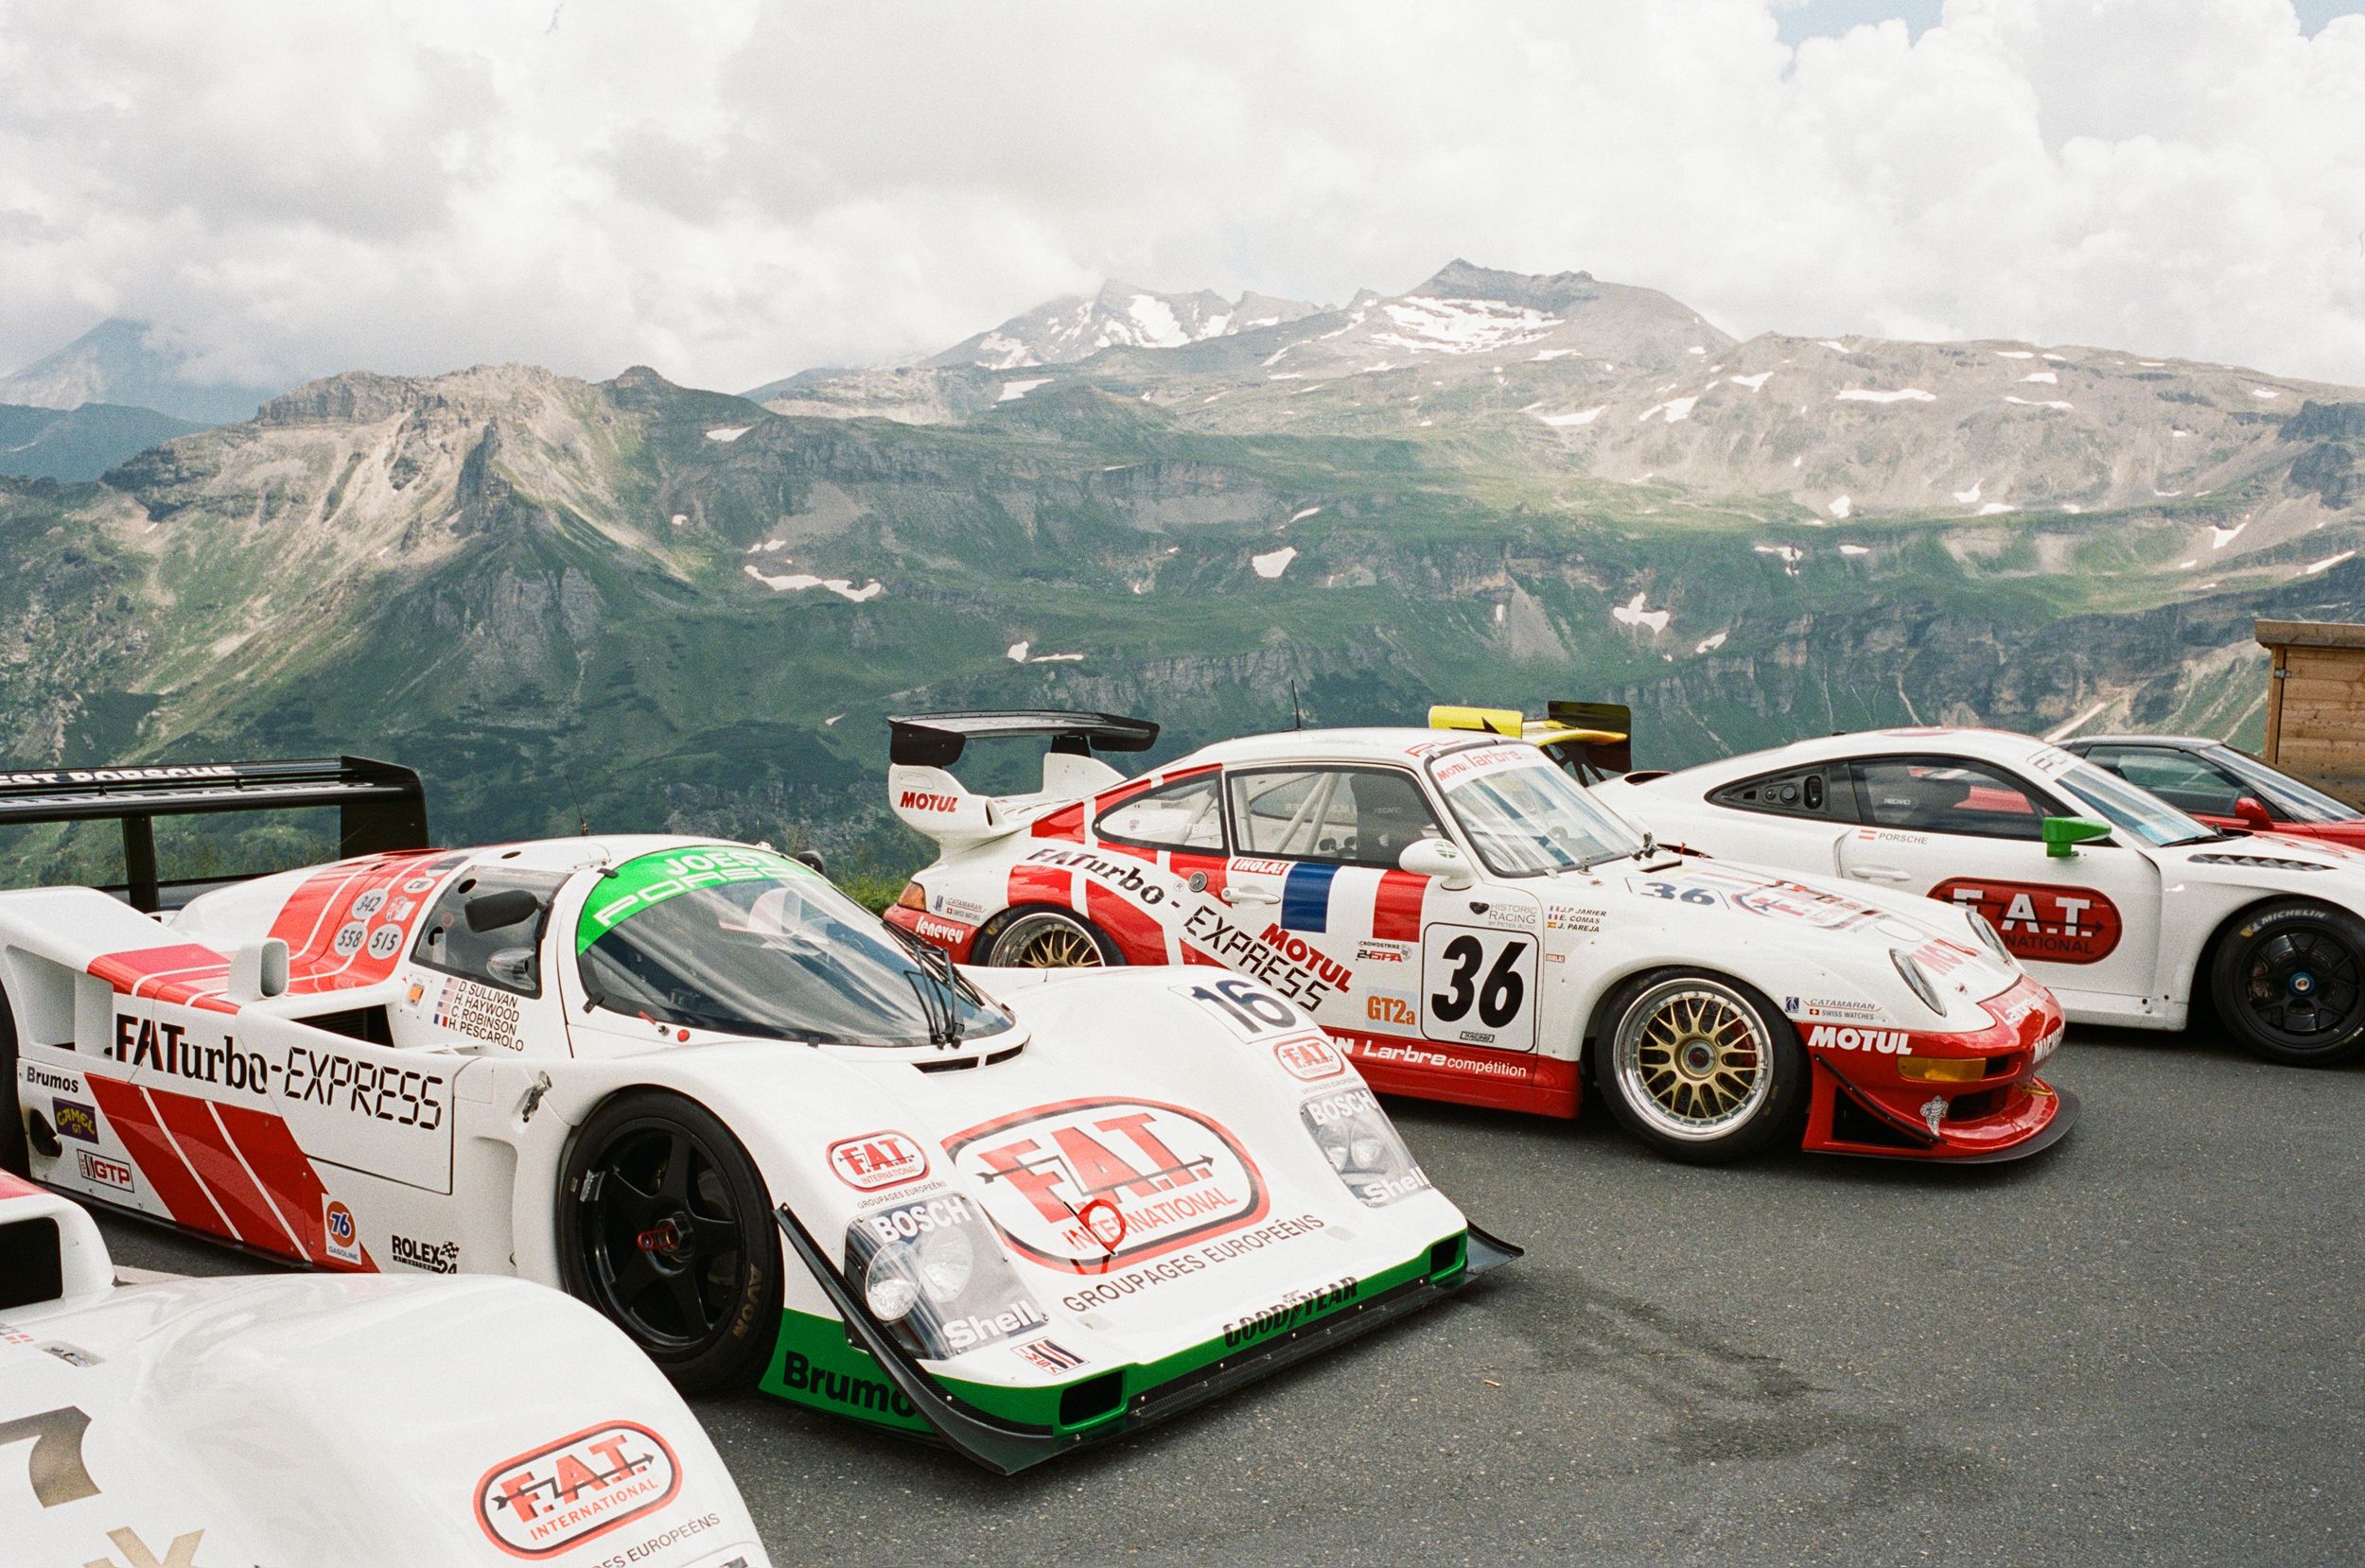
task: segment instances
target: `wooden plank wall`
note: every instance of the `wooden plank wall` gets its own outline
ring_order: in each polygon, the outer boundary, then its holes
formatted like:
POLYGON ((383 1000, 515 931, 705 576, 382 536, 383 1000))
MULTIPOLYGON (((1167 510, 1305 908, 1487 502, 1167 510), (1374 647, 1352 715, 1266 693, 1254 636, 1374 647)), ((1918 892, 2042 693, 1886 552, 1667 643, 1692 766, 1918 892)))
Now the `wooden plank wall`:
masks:
POLYGON ((2273 713, 2271 762, 2286 770, 2312 779, 2353 801, 2365 799, 2365 647, 2318 647, 2288 645, 2275 648, 2281 675, 2270 705, 2273 713))

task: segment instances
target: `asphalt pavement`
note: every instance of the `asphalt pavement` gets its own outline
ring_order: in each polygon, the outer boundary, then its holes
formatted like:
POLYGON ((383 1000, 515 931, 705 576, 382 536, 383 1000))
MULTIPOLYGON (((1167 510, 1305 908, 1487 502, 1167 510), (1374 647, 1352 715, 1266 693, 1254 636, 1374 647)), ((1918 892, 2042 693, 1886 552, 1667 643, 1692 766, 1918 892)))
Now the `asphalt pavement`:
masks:
MULTIPOLYGON (((1137 1436, 1004 1480, 938 1451, 751 1396, 697 1404, 780 1562, 1077 1563, 1923 1562, 2042 1563, 2352 1562, 2365 1557, 2365 1070, 2316 1072, 2261 1064, 2214 1038, 2074 1031, 2051 1075, 2085 1099, 2085 1120, 2047 1155, 2012 1166, 1951 1169, 1794 1155, 1713 1170, 1654 1159, 1594 1107, 1575 1124, 1400 1102, 1393 1109, 1435 1180, 1482 1226, 1528 1247, 1524 1260, 1428 1313, 1137 1436)), ((252 1266, 196 1244, 112 1219, 105 1224, 119 1263, 196 1273, 252 1266)))

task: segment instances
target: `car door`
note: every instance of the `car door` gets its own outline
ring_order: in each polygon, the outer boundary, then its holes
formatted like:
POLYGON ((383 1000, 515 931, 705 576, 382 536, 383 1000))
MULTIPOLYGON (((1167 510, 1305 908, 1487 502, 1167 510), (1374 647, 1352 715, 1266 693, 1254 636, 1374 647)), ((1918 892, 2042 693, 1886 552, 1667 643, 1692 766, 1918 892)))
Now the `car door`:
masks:
POLYGON ((1270 899, 1259 939, 1287 963, 1303 967, 1321 994, 1315 1017, 1333 1031, 1530 1054, 1535 1049, 1539 902, 1525 892, 1484 881, 1456 893, 1397 866, 1405 848, 1423 838, 1447 838, 1442 812, 1416 774, 1402 767, 1340 764, 1232 770, 1226 780, 1235 851, 1228 867, 1228 885, 1235 899, 1270 899))
POLYGON ((1958 756, 1901 753, 1854 758, 1849 769, 1861 823, 1839 840, 1840 870, 1851 879, 1980 909, 2029 972, 2058 991, 2142 999, 2155 991, 2161 880, 2154 861, 2123 831, 2078 845, 2068 857, 2048 855, 2041 826, 2046 816, 2088 816, 2045 786, 1992 764, 1958 756))

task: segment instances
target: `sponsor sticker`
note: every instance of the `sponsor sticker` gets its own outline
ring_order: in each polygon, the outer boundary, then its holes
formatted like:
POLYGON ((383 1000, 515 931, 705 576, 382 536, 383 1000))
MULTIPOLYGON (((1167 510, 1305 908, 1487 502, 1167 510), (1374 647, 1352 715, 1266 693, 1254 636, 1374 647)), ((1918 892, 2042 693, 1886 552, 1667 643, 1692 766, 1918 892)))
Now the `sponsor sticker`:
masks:
POLYGON ((1049 1267, 1081 1273, 1163 1254, 1253 1225, 1266 1215, 1269 1200, 1261 1172, 1231 1132, 1199 1112, 1148 1101, 1089 1098, 1034 1107, 966 1130, 945 1141, 947 1156, 979 1185, 988 1216, 1009 1247, 1049 1267), (1115 1213, 1123 1237, 1112 1247, 1084 1216, 1087 1208, 1104 1204, 1115 1213))
POLYGON ((345 1203, 324 1194, 324 1230, 326 1253, 330 1259, 358 1265, 364 1262, 354 1213, 345 1203))
POLYGON ((37 1063, 27 1061, 24 1063, 24 1077, 27 1087, 78 1096, 83 1092, 82 1081, 76 1075, 54 1071, 37 1063))
POLYGON ((1043 1371, 1057 1373, 1074 1370, 1085 1365, 1088 1358, 1047 1338, 1041 1338, 1012 1347, 1013 1352, 1024 1362, 1043 1371))
POLYGON ((2100 962, 2116 950, 2124 932, 2123 916, 2115 905, 2100 889, 1956 878, 1942 881, 1931 890, 1929 897, 1977 910, 1994 926, 2010 954, 2022 960, 2080 966, 2100 962))
POLYGON ((389 1255, 394 1263, 439 1275, 452 1275, 458 1272, 460 1246, 456 1242, 429 1242, 394 1234, 390 1237, 389 1255))
POLYGON ((1835 1020, 1861 1023, 1879 1023, 1887 1021, 1884 1010, 1872 1002, 1849 999, 1788 996, 1784 1000, 1783 1012, 1794 1019, 1835 1020))
POLYGON ((919 1181, 928 1176, 929 1164, 923 1145, 900 1131, 883 1130, 835 1141, 824 1155, 832 1171, 848 1185, 861 1191, 871 1192, 919 1181))
POLYGON ((1284 1038, 1273 1043, 1274 1054, 1281 1066, 1298 1079, 1310 1082, 1338 1076, 1346 1070, 1345 1060, 1324 1035, 1311 1032, 1284 1038))
POLYGON ((36 1349, 74 1367, 88 1368, 101 1365, 105 1358, 81 1347, 63 1341, 47 1341, 38 1345, 36 1349))
POLYGON ((679 1492, 682 1477, 677 1456, 660 1436, 638 1422, 616 1421, 590 1427, 490 1468, 477 1484, 475 1511, 486 1537, 512 1556, 532 1559, 559 1555, 666 1506, 679 1492))
POLYGON ((92 1143, 99 1142, 97 1113, 95 1107, 85 1103, 55 1097, 52 1102, 53 1125, 60 1136, 92 1143))
POLYGON ((1389 941, 1366 940, 1358 942, 1356 956, 1358 962, 1402 964, 1410 962, 1413 950, 1410 943, 1389 941))
POLYGON ((1819 1024, 1811 1030, 1807 1043, 1811 1049, 1823 1049, 1846 1052, 1861 1051, 1884 1054, 1898 1054, 1908 1051, 1910 1040, 1909 1033, 1900 1030, 1866 1029, 1819 1024))
POLYGON ((960 946, 969 940, 973 933, 972 928, 920 914, 914 919, 914 933, 921 939, 940 947, 953 948, 960 946))
POLYGON ((86 1151, 78 1151, 78 1168, 82 1178, 92 1183, 129 1193, 135 1189, 134 1171, 127 1162, 86 1151))

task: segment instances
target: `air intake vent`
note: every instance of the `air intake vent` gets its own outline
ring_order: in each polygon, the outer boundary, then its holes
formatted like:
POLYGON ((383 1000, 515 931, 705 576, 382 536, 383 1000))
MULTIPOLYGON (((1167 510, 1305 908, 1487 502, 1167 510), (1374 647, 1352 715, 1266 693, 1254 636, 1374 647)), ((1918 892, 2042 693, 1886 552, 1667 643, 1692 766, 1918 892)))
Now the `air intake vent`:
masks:
POLYGON ((922 1072, 939 1072, 967 1070, 993 1065, 1015 1057, 1023 1053, 1025 1047, 1024 1043, 983 1055, 948 1060, 920 1061, 914 1064, 922 1072))

